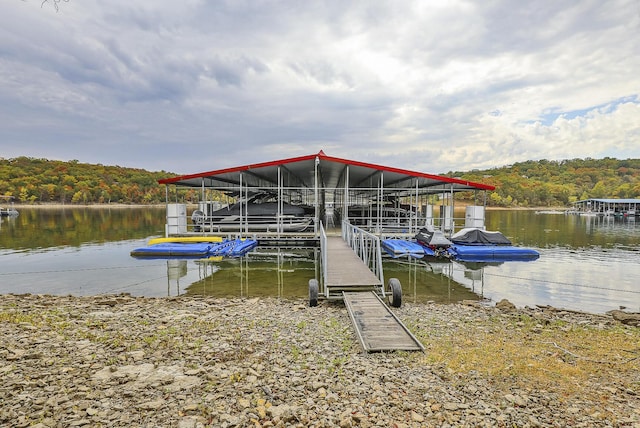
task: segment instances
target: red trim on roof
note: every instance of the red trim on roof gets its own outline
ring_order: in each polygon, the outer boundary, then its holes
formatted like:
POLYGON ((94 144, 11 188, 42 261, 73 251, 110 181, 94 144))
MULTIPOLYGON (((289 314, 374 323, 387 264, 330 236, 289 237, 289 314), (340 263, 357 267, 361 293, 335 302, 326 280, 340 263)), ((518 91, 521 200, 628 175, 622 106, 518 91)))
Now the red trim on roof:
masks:
POLYGON ((245 171, 260 168, 274 166, 278 166, 290 163, 315 159, 316 156, 320 155, 312 155, 303 156, 274 161, 252 164, 218 170, 211 171, 188 175, 186 175, 170 178, 157 180, 161 184, 169 184, 183 180, 196 178, 200 178, 217 175, 229 173, 245 171))
POLYGON ((318 155, 319 158, 329 161, 342 163, 353 166, 357 166, 396 173, 416 177, 438 180, 450 183, 453 183, 476 186, 488 190, 494 190, 495 186, 488 185, 459 179, 424 173, 391 167, 384 166, 362 162, 349 160, 323 155, 322 156, 318 155))
POLYGON ((494 190, 495 186, 453 178, 402 169, 357 161, 327 156, 322 150, 315 154, 296 157, 273 161, 246 165, 235 167, 181 176, 157 180, 161 184, 169 184, 185 180, 238 172, 254 169, 274 166, 278 166, 303 161, 313 160, 317 158, 331 162, 341 163, 346 165, 355 166, 396 173, 414 177, 436 180, 448 183, 454 183, 477 187, 478 189, 489 190, 494 190))

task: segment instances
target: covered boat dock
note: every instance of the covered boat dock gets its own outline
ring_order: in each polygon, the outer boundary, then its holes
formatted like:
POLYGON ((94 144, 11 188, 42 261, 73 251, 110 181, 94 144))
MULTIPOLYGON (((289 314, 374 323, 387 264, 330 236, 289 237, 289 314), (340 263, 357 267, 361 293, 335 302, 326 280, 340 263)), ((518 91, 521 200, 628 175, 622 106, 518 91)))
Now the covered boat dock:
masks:
MULTIPOLYGON (((474 192, 475 200, 494 186, 327 156, 322 150, 316 154, 159 180, 168 188, 172 185, 200 189, 200 201, 187 222, 186 204, 167 204, 166 235, 212 234, 235 234, 235 238, 250 237, 262 245, 297 246, 308 240, 320 251, 319 269, 309 281, 309 306, 317 305, 319 296, 329 299, 343 299, 359 339, 364 351, 408 350, 423 351, 424 347, 381 299, 388 297, 391 306, 399 307, 402 301, 400 281, 392 277, 385 286, 380 243, 385 236, 412 236, 426 225, 436 226, 450 233, 455 229, 453 197, 456 192, 474 192), (435 204, 440 207, 440 215, 435 219, 433 214, 435 204), (328 231, 339 230, 342 236, 327 235, 328 231), (221 204, 220 197, 231 199, 228 204, 221 204)), ((470 218, 464 220, 467 227, 472 222, 484 224, 484 195, 481 206, 473 205, 470 218)))
POLYGON ((238 236, 261 236, 265 238, 285 239, 289 237, 318 236, 320 223, 328 230, 339 226, 343 220, 379 235, 411 235, 427 224, 450 233, 457 227, 470 226, 483 226, 486 191, 494 190, 494 186, 458 179, 329 156, 321 151, 315 154, 210 171, 158 180, 167 186, 167 222, 166 235, 211 234, 222 234, 238 236), (185 207, 169 203, 168 186, 198 188, 200 195, 198 207, 188 218, 185 207), (460 192, 473 192, 475 202, 474 208, 464 221, 454 219, 454 194, 460 192))
POLYGON ((640 199, 626 199, 604 198, 594 198, 574 202, 575 213, 582 214, 607 215, 626 217, 631 217, 640 215, 640 199))

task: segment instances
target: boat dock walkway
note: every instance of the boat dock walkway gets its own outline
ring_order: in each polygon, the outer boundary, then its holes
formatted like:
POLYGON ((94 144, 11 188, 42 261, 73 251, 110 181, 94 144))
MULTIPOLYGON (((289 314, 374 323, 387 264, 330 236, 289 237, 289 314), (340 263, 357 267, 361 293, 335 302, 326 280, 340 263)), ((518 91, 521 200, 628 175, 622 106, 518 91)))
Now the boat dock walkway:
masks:
POLYGON ((400 350, 411 351, 424 351, 424 347, 381 299, 375 292, 343 292, 344 301, 362 347, 367 352, 374 352, 400 350))
POLYGON ((423 345, 411 334, 407 328, 393 313, 378 294, 384 289, 381 281, 345 241, 340 236, 329 236, 326 241, 327 266, 325 284, 327 295, 340 293, 347 309, 358 338, 365 352, 374 352, 400 350, 413 351, 424 351, 423 345))
POLYGON ((326 241, 327 261, 327 271, 325 281, 325 286, 329 291, 334 290, 338 291, 371 290, 378 289, 383 286, 380 280, 356 254, 352 248, 339 236, 328 236, 326 241))

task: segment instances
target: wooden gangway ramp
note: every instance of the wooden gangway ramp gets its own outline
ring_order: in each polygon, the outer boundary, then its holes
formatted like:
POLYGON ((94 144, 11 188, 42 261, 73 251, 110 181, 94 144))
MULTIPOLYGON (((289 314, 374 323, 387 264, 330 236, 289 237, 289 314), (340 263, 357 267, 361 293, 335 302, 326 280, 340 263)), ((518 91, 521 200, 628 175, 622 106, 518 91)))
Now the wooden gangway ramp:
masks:
POLYGON ((380 288, 382 285, 380 280, 355 253, 351 247, 339 236, 329 236, 326 241, 327 261, 327 272, 325 280, 325 286, 330 290, 334 290, 340 292, 345 290, 372 289, 380 288))
POLYGON ((375 292, 343 292, 344 301, 362 347, 367 352, 375 352, 399 350, 412 351, 424 351, 424 347, 420 342, 393 313, 390 309, 375 292))
POLYGON ((384 295, 384 289, 381 279, 371 271, 367 265, 341 237, 330 236, 326 241, 326 275, 325 279, 326 297, 340 298, 344 301, 361 345, 366 352, 375 352, 401 350, 412 351, 423 351, 424 347, 411 333, 384 302, 379 295, 384 295))

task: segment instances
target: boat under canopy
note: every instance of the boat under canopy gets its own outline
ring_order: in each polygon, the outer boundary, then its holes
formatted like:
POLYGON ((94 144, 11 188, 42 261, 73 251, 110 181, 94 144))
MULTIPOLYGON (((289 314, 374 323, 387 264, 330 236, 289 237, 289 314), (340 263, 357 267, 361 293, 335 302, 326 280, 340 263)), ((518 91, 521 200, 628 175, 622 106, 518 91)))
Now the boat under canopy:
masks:
POLYGON ((208 212, 206 204, 202 209, 195 210, 191 216, 195 231, 221 232, 237 230, 245 223, 248 231, 263 231, 267 232, 281 230, 285 232, 303 232, 313 224, 313 208, 300 205, 294 205, 287 203, 279 203, 276 194, 272 192, 258 192, 247 199, 214 211, 208 212))
MULTIPOLYGON (((167 202, 169 198, 168 186, 200 189, 201 195, 198 209, 207 221, 205 226, 212 231, 235 229, 241 233, 248 233, 260 228, 281 233, 302 225, 309 221, 307 231, 318 234, 321 221, 326 227, 338 226, 343 221, 354 222, 372 232, 379 233, 383 230, 394 232, 415 234, 431 216, 438 222, 440 217, 433 217, 434 202, 440 205, 449 204, 447 212, 453 213, 453 194, 459 192, 483 193, 483 205, 488 191, 494 190, 495 186, 449 177, 441 176, 328 156, 321 151, 315 154, 162 179, 158 183, 167 185, 167 202), (274 205, 270 206, 269 220, 256 218, 252 213, 256 209, 250 197, 265 191, 274 196, 274 205), (220 194, 235 196, 225 208, 220 206, 220 194), (295 207, 303 207, 306 215, 288 213, 295 207), (234 216, 217 216, 225 210, 238 210, 234 216), (438 194, 434 200, 428 198, 438 194)), ((196 229, 202 226, 192 221, 189 227, 196 229)))

